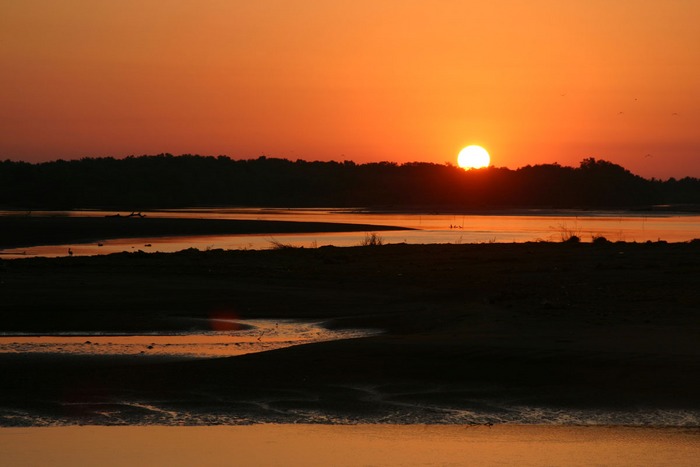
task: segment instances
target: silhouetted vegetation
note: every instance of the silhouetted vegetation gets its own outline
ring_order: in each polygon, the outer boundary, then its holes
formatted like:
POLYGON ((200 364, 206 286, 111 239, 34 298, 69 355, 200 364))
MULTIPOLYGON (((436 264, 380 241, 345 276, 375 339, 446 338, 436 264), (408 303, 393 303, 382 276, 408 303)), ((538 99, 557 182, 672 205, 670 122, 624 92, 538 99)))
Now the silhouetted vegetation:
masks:
POLYGON ((18 209, 58 209, 89 208, 135 210, 204 206, 364 207, 408 209, 497 209, 524 208, 624 208, 641 209, 652 205, 700 203, 700 180, 692 178, 662 180, 642 178, 611 162, 590 158, 583 160, 578 168, 549 164, 523 167, 519 169, 494 168, 466 171, 454 166, 429 163, 398 164, 386 162, 359 164, 352 162, 311 162, 262 157, 249 160, 233 160, 225 156, 213 157, 163 155, 120 158, 86 158, 70 161, 61 160, 35 164, 7 160, 0 163, 0 207, 18 209))
POLYGON ((366 233, 364 238, 360 244, 362 246, 379 246, 383 245, 383 238, 375 232, 370 233, 366 233))

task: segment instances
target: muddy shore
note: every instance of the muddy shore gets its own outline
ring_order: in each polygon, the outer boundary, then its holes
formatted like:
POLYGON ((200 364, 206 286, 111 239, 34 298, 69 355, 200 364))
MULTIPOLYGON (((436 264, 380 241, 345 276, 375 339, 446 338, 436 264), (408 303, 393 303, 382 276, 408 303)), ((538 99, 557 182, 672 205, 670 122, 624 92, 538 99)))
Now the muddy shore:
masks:
POLYGON ((188 251, 172 254, 126 253, 92 257, 0 260, 1 332, 135 332, 175 330, 192 324, 191 318, 226 317, 323 320, 330 326, 382 329, 385 333, 373 337, 315 344, 231 358, 192 361, 9 354, 1 355, 0 425, 27 424, 48 418, 66 423, 174 423, 172 417, 144 409, 144 404, 175 413, 200 414, 181 423, 226 423, 327 421, 450 422, 456 412, 505 413, 518 407, 541 407, 556 413, 581 411, 685 411, 699 413, 700 401, 700 244, 669 244, 661 242, 584 244, 546 243, 457 245, 392 245, 344 248, 286 249, 263 251, 188 251))

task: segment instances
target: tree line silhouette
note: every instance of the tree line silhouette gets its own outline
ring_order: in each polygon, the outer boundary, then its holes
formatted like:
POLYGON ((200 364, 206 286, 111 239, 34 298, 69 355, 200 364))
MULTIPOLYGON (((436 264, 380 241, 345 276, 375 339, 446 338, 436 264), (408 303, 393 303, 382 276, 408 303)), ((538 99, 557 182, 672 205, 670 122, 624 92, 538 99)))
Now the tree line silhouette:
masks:
POLYGON ((589 158, 583 160, 577 168, 551 164, 527 166, 515 170, 494 167, 467 171, 449 164, 380 162, 374 163, 293 161, 262 156, 256 159, 236 160, 225 157, 162 154, 154 156, 130 156, 123 159, 107 158, 86 158, 68 161, 60 160, 35 164, 8 160, 0 162, 0 207, 10 209, 66 209, 87 208, 138 211, 147 209, 216 206, 333 207, 356 207, 414 209, 515 209, 522 208, 643 209, 653 205, 700 205, 700 180, 695 178, 659 180, 642 178, 611 162, 589 158))

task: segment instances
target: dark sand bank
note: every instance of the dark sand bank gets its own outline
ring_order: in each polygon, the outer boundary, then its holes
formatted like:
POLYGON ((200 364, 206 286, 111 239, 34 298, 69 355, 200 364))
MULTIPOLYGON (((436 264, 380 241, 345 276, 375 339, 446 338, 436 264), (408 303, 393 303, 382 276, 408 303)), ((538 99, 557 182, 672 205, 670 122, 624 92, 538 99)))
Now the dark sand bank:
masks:
MULTIPOLYGON (((192 361, 15 355, 0 355, 2 424, 32 423, 42 417, 66 422, 115 423, 242 423, 254 421, 313 421, 462 422, 468 412, 490 412, 496 421, 517 418, 516 407, 544 407, 553 412, 587 410, 622 411, 687 411, 698 414, 700 407, 700 244, 580 244, 388 245, 377 247, 290 249, 271 251, 187 251, 175 254, 119 254, 97 257, 0 260, 0 318, 3 332, 116 331, 152 331, 191 327, 195 317, 206 327, 210 316, 328 320, 334 326, 381 328, 387 333, 369 338, 314 344, 233 358, 192 361)), ((662 417, 648 423, 664 424, 662 417)))
POLYGON ((0 248, 15 248, 28 246, 73 243, 87 243, 116 238, 160 237, 169 236, 269 234, 325 232, 352 232, 394 230, 407 230, 403 228, 371 225, 313 222, 237 220, 148 218, 122 216, 117 217, 0 216, 0 248))

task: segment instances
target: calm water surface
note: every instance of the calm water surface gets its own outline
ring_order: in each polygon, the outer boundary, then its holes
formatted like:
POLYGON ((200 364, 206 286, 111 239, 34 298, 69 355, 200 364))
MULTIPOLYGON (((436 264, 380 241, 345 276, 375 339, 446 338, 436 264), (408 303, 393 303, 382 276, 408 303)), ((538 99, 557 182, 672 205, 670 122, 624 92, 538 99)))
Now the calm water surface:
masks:
MULTIPOLYGON (((410 230, 383 231, 379 234, 384 243, 428 244, 433 243, 459 244, 464 243, 503 243, 537 241, 559 241, 571 235, 577 235, 585 242, 601 235, 611 241, 643 242, 652 241, 684 242, 700 237, 700 215, 657 213, 652 212, 643 214, 626 212, 595 211, 529 211, 512 215, 370 213, 357 210, 305 209, 203 209, 144 212, 147 217, 174 218, 268 220, 370 224, 416 229, 410 230)), ((168 237, 105 240, 92 243, 43 246, 2 250, 2 257, 48 256, 65 256, 69 248, 77 255, 105 254, 125 251, 172 252, 190 248, 205 249, 270 249, 276 243, 307 248, 327 245, 342 246, 359 246, 367 233, 354 232, 350 233, 327 233, 168 237)), ((111 215, 115 212, 89 211, 71 211, 60 213, 31 213, 37 215, 95 216, 111 215)))
POLYGON ((697 466, 700 458, 700 434, 699 430, 608 427, 475 426, 385 425, 334 426, 309 425, 273 425, 197 427, 104 427, 0 428, 0 458, 4 464, 18 467, 51 465, 56 467, 97 465, 104 466, 204 466, 253 465, 316 466, 438 466, 455 465, 484 466, 507 465, 526 467, 531 466, 697 466))
POLYGON ((278 349, 292 346, 333 340, 363 337, 375 334, 371 331, 346 329, 334 330, 323 328, 322 323, 285 320, 240 320, 234 321, 219 320, 226 330, 203 332, 172 333, 144 335, 122 334, 96 334, 24 335, 11 335, 0 333, 0 354, 15 354, 38 353, 72 355, 104 355, 163 356, 193 358, 227 357, 278 349))

